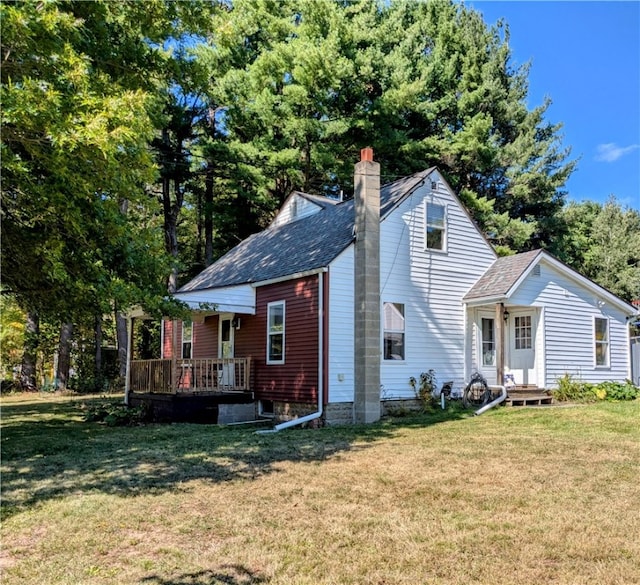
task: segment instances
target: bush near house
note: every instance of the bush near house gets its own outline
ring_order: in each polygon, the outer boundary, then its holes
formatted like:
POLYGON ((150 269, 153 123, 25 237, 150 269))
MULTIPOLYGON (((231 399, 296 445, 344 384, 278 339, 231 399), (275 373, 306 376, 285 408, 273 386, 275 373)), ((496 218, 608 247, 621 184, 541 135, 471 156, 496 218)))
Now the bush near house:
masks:
POLYGON ((594 402, 602 400, 614 401, 629 400, 634 400, 640 398, 640 389, 629 381, 621 382, 608 381, 595 384, 578 380, 566 372, 562 377, 558 379, 558 388, 553 391, 553 397, 558 401, 585 402, 594 402))

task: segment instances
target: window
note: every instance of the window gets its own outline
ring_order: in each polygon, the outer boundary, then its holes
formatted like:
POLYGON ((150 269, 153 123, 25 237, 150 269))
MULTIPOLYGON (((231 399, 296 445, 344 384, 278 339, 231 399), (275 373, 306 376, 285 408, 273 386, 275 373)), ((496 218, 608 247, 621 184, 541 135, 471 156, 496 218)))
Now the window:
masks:
POLYGON ((515 350, 524 349, 532 349, 532 334, 531 315, 526 315, 524 316, 519 316, 515 317, 515 350))
POLYGON ((608 320, 604 318, 595 318, 594 328, 595 354, 595 366, 609 366, 609 341, 608 320))
POLYGON ((266 417, 273 417, 275 413, 273 401, 261 399, 259 402, 259 415, 266 417))
POLYGON ((446 214, 446 206, 428 202, 426 203, 426 233, 425 235, 426 249, 439 250, 445 251, 446 214))
POLYGON ((495 342, 494 323, 494 319, 490 318, 482 318, 481 322, 482 330, 482 366, 494 366, 495 364, 496 351, 495 342))
POLYGON ((285 302, 279 301, 277 302, 269 303, 267 307, 267 364, 284 364, 284 358, 285 302))
POLYGON ((182 326, 182 359, 190 359, 192 355, 193 328, 192 321, 183 321, 182 326))
POLYGON ((405 326, 404 305, 397 303, 384 303, 383 311, 384 315, 383 339, 384 351, 384 360, 405 360, 405 326))

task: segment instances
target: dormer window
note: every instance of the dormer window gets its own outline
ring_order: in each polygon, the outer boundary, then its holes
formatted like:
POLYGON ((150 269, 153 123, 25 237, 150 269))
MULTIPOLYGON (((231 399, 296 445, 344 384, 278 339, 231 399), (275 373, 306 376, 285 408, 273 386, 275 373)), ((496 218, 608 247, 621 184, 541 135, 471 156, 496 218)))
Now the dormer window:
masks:
POLYGON ((426 202, 425 233, 425 248, 429 250, 433 250, 446 251, 446 206, 432 202, 426 202))

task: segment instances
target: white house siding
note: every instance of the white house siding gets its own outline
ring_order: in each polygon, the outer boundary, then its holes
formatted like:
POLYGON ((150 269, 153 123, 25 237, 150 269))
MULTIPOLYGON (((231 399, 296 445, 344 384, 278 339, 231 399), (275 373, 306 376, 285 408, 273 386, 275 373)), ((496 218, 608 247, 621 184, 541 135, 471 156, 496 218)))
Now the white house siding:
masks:
POLYGON ((410 376, 418 379, 421 373, 433 369, 439 385, 453 379, 455 389, 464 386, 468 368, 464 345, 467 339, 464 307, 461 299, 476 281, 495 260, 495 255, 486 241, 477 230, 455 196, 448 191, 439 177, 430 176, 439 183, 435 191, 431 190, 431 181, 419 188, 381 223, 381 303, 388 302, 403 303, 405 307, 405 361, 382 361, 381 378, 383 398, 410 398, 414 395, 409 383, 410 376), (447 205, 447 252, 425 250, 424 225, 426 200, 447 205))
POLYGON ((272 223, 272 225, 279 225, 288 223, 308 216, 322 210, 321 206, 308 200, 306 198, 294 193, 285 203, 272 223))
POLYGON ((354 398, 354 249, 352 245, 345 249, 329 266, 329 299, 328 304, 329 326, 329 353, 327 377, 328 383, 328 399, 330 403, 345 402, 352 402, 354 398))
MULTIPOLYGON (((466 343, 471 331, 466 324, 462 297, 495 260, 495 255, 455 197, 439 182, 436 192, 432 194, 430 181, 412 194, 394 211, 385 218, 381 225, 381 311, 383 302, 403 303, 405 307, 405 361, 383 361, 381 368, 382 399, 413 398, 415 394, 409 384, 410 376, 418 379, 421 373, 433 368, 439 385, 453 379, 455 388, 462 388, 468 375, 469 348, 466 343), (424 232, 425 204, 431 198, 438 203, 447 205, 447 252, 425 251, 424 232)), ((354 295, 354 259, 352 245, 331 263, 329 270, 329 341, 328 394, 330 403, 352 402, 354 398, 354 295)))
POLYGON ((535 350, 544 352, 544 385, 548 388, 556 387, 558 378, 567 373, 584 381, 595 382, 610 380, 624 380, 629 374, 628 330, 625 313, 587 287, 541 260, 540 265, 540 276, 530 274, 511 297, 509 304, 523 306, 544 307, 544 312, 538 316, 544 321, 544 339, 540 339, 535 350), (595 367, 593 326, 595 317, 609 318, 610 348, 610 367, 595 367), (599 307, 599 301, 605 304, 599 307))

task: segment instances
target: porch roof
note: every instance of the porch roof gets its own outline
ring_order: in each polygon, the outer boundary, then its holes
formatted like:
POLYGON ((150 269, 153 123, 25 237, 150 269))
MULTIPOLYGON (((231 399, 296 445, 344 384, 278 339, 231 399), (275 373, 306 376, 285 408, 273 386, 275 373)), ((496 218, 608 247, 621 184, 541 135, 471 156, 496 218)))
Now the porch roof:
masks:
POLYGON ((231 286, 188 292, 179 292, 174 294, 173 297, 187 304, 192 311, 207 313, 234 313, 254 315, 256 311, 255 288, 248 284, 244 285, 231 286))
POLYGON ((478 301, 482 299, 498 299, 505 298, 513 288, 527 272, 542 252, 539 250, 498 258, 462 299, 466 302, 478 301))

